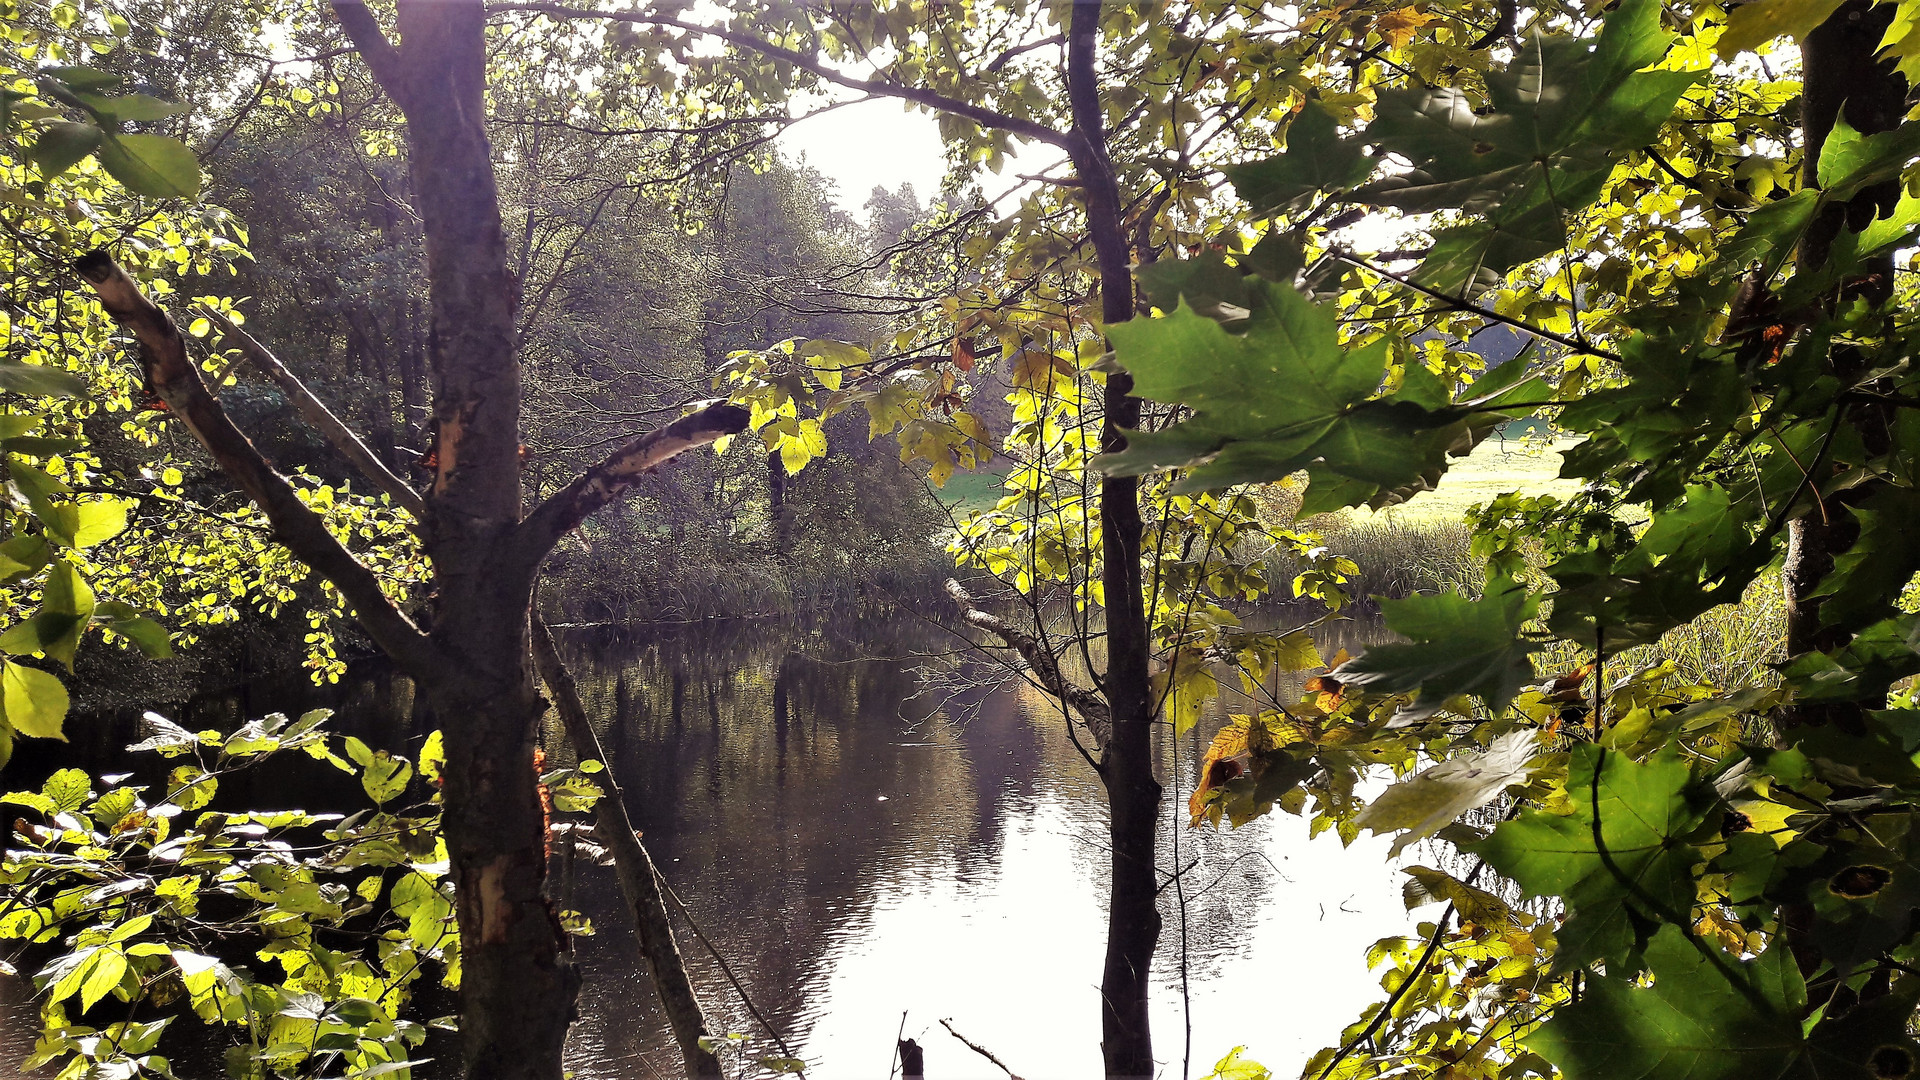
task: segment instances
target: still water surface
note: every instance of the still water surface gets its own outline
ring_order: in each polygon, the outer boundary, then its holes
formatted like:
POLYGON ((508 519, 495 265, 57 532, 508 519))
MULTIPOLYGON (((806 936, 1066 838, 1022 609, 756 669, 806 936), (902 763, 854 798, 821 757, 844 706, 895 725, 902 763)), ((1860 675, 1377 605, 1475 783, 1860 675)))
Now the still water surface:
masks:
MULTIPOLYGON (((755 1003, 820 1080, 887 1077, 896 1032, 921 1041, 934 1080, 1005 1076, 945 1032, 943 1018, 1027 1079, 1097 1076, 1105 879, 1103 792, 1047 699, 1024 686, 928 692, 915 671, 957 640, 913 619, 886 619, 826 631, 747 623, 675 633, 571 635, 565 646, 652 855, 755 1003)), ((1156 967, 1154 1015, 1163 1076, 1180 1077, 1190 1038, 1193 1077, 1234 1046, 1288 1077, 1381 993, 1363 958, 1373 940, 1411 931, 1417 917, 1402 909, 1398 874, 1381 839, 1308 838, 1304 820, 1282 815, 1225 833, 1175 827, 1217 717, 1184 738, 1161 740, 1167 813, 1162 839, 1163 866, 1189 868, 1162 896, 1166 926, 1156 967)), ((568 1060, 579 1080, 632 1080, 677 1074, 679 1060, 643 974, 611 869, 562 860, 556 874, 564 903, 588 916, 599 932, 576 943, 586 978, 568 1060)), ((379 678, 333 689, 340 729, 396 742, 425 719, 407 716, 410 694, 379 678)), ((749 1053, 775 1052, 711 955, 682 936, 697 987, 725 1030, 750 1034, 749 1053)), ((286 682, 181 711, 248 714, 308 707, 313 691, 286 682)), ((0 1029, 0 1075, 9 1075, 31 1043, 31 1023, 16 985, 0 989, 14 1004, 0 1029)), ((122 724, 102 721, 98 750, 109 751, 122 724)))

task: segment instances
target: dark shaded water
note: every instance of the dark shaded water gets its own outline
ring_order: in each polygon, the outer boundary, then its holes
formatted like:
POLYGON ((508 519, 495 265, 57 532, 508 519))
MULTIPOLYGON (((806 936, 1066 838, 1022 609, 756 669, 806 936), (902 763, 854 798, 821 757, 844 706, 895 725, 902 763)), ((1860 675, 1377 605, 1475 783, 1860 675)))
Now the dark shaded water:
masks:
MULTIPOLYGON (((603 739, 654 857, 760 1009, 820 1077, 886 1077, 897 1030, 926 1045, 929 1075, 944 1080, 1005 1075, 945 1033, 942 1017, 1029 1080, 1098 1074, 1098 981, 1104 932, 1104 797, 1048 700, 1023 686, 925 694, 914 670, 957 640, 905 617, 828 632, 749 623, 663 635, 574 634, 565 645, 592 712, 607 719, 603 739)), ((1194 1076, 1235 1045, 1287 1076, 1381 993, 1362 956, 1371 941, 1412 928, 1383 841, 1308 840, 1304 821, 1284 815, 1224 834, 1173 827, 1217 719, 1162 749, 1168 789, 1164 865, 1194 866, 1162 898, 1166 919, 1154 1001, 1157 1047, 1167 1076, 1181 1075, 1190 1024, 1194 1076)), ((588 915, 600 932, 576 943, 586 980, 568 1062, 580 1080, 625 1080, 677 1074, 678 1061, 639 963, 611 870, 578 861, 555 874, 564 903, 588 915)), ((369 676, 320 691, 289 681, 191 705, 190 728, 333 699, 341 729, 398 742, 408 724, 411 697, 402 681, 369 676)), ((750 1053, 773 1050, 708 952, 683 936, 697 986, 724 1029, 751 1035, 750 1053)), ((0 987, 0 1076, 31 1047, 32 1019, 18 984, 0 987)), ((109 753, 131 734, 104 717, 67 755, 109 753)))

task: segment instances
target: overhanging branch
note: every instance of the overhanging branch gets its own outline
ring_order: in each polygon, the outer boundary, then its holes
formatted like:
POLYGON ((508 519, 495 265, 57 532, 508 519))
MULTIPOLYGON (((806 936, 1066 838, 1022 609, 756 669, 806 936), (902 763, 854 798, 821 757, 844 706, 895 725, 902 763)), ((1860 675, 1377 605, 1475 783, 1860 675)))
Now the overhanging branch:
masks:
POLYGON ((174 321, 140 291, 139 287, 105 251, 93 251, 74 262, 75 270, 92 286, 106 312, 138 341, 137 355, 148 382, 173 415, 182 421, 234 483, 266 514, 277 540, 338 589, 368 633, 386 652, 415 675, 438 669, 438 649, 386 596, 377 577, 334 537, 318 514, 305 505, 285 477, 278 473, 226 414, 207 389, 174 321))
POLYGON ((633 439, 538 506, 520 525, 524 552, 534 563, 586 518, 624 495, 646 472, 687 451, 747 430, 752 416, 746 408, 722 402, 702 409, 659 429, 633 439))
POLYGON ((399 50, 389 41, 363 0, 332 0, 330 5, 347 36, 381 87, 393 101, 404 109, 408 106, 408 82, 399 50))
POLYGON ((1034 637, 1009 625, 1001 618, 978 608, 971 596, 957 580, 948 579, 945 589, 961 610, 964 621, 997 637, 1020 654, 1041 686, 1064 702, 1080 715, 1094 739, 1097 749, 1105 750, 1112 737, 1112 718, 1110 706, 1099 694, 1072 683, 1061 670, 1057 658, 1034 637))

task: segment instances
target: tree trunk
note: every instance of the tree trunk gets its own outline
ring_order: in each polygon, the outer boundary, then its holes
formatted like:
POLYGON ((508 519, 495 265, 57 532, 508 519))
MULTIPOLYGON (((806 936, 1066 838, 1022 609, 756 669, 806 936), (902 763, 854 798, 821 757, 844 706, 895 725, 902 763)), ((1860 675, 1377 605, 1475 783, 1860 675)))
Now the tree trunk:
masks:
MULTIPOLYGON (((1803 179, 1807 189, 1818 187, 1817 165, 1826 140, 1840 116, 1863 135, 1888 130, 1902 121, 1907 91, 1906 79, 1875 57, 1895 9, 1861 0, 1848 0, 1806 38, 1803 47, 1803 179)), ((1820 601, 1810 595, 1834 568, 1836 558, 1858 540, 1859 524, 1849 509, 1886 486, 1884 481, 1870 480, 1827 500, 1817 514, 1792 520, 1782 575, 1787 612, 1786 645, 1788 656, 1839 648, 1850 635, 1844 627, 1823 625, 1820 601)), ((1795 255, 1799 272, 1809 272, 1825 263, 1842 228, 1863 228, 1881 205, 1899 197, 1898 181, 1862 191, 1846 204, 1830 207, 1808 228, 1795 255)), ((1811 902, 1783 905, 1779 923, 1803 977, 1814 979, 1824 964, 1820 949, 1811 937, 1816 915, 1811 902)), ((1781 715, 1788 726, 1836 726, 1844 730, 1861 730, 1866 702, 1791 703, 1781 715)), ((1886 450, 1886 414, 1857 404, 1834 421, 1855 424, 1871 454, 1886 450)), ((1828 971, 1809 986, 1809 999, 1834 1012, 1846 1010, 1854 993, 1835 981, 1846 974, 1828 971)), ((1832 373, 1849 384, 1860 375, 1865 361, 1858 350, 1841 344, 1832 349, 1827 360, 1832 373)), ((1878 260, 1862 293, 1882 302, 1891 294, 1893 263, 1889 255, 1878 260)))
MULTIPOLYGON (((1803 175, 1806 188, 1818 187, 1817 165, 1826 140, 1841 115, 1858 132, 1869 134, 1893 129, 1904 116, 1908 87, 1904 77, 1876 55, 1895 8, 1862 0, 1848 0, 1806 38, 1803 47, 1803 175)), ((1792 521, 1782 579, 1787 609, 1787 654, 1841 647, 1849 634, 1842 628, 1822 626, 1821 603, 1809 595, 1833 569, 1835 557, 1849 549, 1858 538, 1858 521, 1846 507, 1863 502, 1885 485, 1883 481, 1868 481, 1827 502, 1824 513, 1792 521)), ((1803 235, 1795 259, 1803 273, 1825 264, 1833 243, 1843 228, 1858 230, 1900 195, 1897 181, 1863 190, 1847 203, 1828 208, 1803 235)), ((1861 703, 1832 703, 1793 707, 1785 718, 1792 724, 1859 726, 1861 703)), ((1888 439, 1884 412, 1856 404, 1838 421, 1854 423, 1870 453, 1884 452, 1888 439)), ((1882 302, 1892 293, 1893 262, 1891 255, 1880 257, 1860 289, 1862 294, 1882 302)), ((1862 374, 1864 359, 1857 350, 1841 344, 1828 355, 1832 373, 1849 383, 1862 374)))
MULTIPOLYGON (((1150 645, 1141 578, 1142 525, 1137 477, 1108 477, 1101 480, 1100 523, 1108 655, 1103 687, 1111 710, 1113 732, 1100 761, 1110 812, 1111 878, 1107 943, 1102 982, 1102 1046, 1106 1072, 1109 1077, 1151 1077, 1156 1072, 1149 1019, 1149 972, 1161 925, 1157 902, 1156 836, 1161 787, 1154 775, 1151 747, 1152 707, 1149 685, 1150 645)), ((1102 321, 1108 325, 1131 319, 1134 309, 1129 249, 1124 234, 1117 181, 1106 147, 1097 66, 1099 0, 1074 0, 1068 44, 1068 88, 1074 123, 1073 161, 1084 191, 1089 233, 1099 263, 1102 321)), ((1141 417, 1139 400, 1131 396, 1132 377, 1118 371, 1107 375, 1101 442, 1103 452, 1118 452, 1141 417)))
POLYGON ((402 419, 401 430, 412 445, 424 447, 425 441, 421 421, 425 411, 424 365, 423 360, 424 347, 419 327, 421 322, 420 303, 416 297, 409 297, 405 303, 405 316, 402 324, 404 339, 401 344, 401 381, 402 419))
POLYGON ((485 118, 485 9, 480 0, 401 0, 397 8, 403 47, 393 47, 361 0, 337 0, 332 10, 379 83, 406 116, 410 155, 426 238, 436 455, 432 488, 423 496, 395 477, 349 433, 338 444, 415 513, 435 577, 432 631, 425 634, 238 428, 206 386, 176 324, 105 251, 91 251, 73 264, 112 319, 133 334, 147 384, 266 516, 277 540, 335 587, 371 638, 413 679, 430 712, 444 720, 443 829, 454 882, 463 974, 460 995, 464 1071, 469 1080, 562 1080, 562 1054, 579 982, 562 929, 545 894, 547 824, 534 765, 535 735, 547 706, 534 689, 528 624, 534 583, 544 556, 588 516, 622 498, 645 473, 682 453, 746 429, 750 413, 733 405, 712 405, 628 442, 522 516, 519 373, 514 328, 517 288, 509 271, 485 118))
POLYGON ((427 500, 426 545, 438 586, 430 638, 452 662, 445 672, 416 674, 437 715, 446 720, 445 834, 456 886, 463 969, 459 1007, 468 1080, 562 1080, 562 1051, 579 981, 561 928, 546 897, 546 827, 533 760, 537 726, 545 711, 529 663, 528 617, 534 574, 513 542, 523 503, 518 450, 521 394, 514 327, 518 293, 510 272, 486 123, 485 9, 480 0, 401 0, 398 6, 399 50, 386 41, 364 5, 345 3, 334 8, 377 79, 404 114, 418 211, 423 221, 429 282, 428 360, 435 384, 433 415, 439 462, 427 500))
POLYGON ((598 759, 607 768, 596 777, 605 794, 596 804, 596 837, 612 854, 621 891, 632 915, 637 937, 690 1077, 717 1077, 723 1074, 715 1053, 701 1044, 713 1036, 677 947, 655 868, 629 816, 610 763, 580 699, 575 681, 565 666, 543 622, 536 618, 531 626, 535 663, 553 698, 554 705, 578 757, 598 759))
POLYGON ((788 550, 790 538, 791 513, 787 506, 787 476, 781 455, 776 452, 767 454, 766 463, 769 491, 769 526, 775 553, 784 556, 788 550))

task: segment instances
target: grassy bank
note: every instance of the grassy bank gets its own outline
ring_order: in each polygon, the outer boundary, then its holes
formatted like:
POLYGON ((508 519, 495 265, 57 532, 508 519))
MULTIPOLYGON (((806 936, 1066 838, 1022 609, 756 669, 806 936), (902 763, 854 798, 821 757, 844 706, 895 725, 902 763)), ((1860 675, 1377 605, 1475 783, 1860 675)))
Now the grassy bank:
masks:
POLYGON ((1531 495, 1551 494, 1565 498, 1579 490, 1580 482, 1559 478, 1563 452, 1577 443, 1574 439, 1543 441, 1495 438, 1484 441, 1466 458, 1450 467, 1438 490, 1421 493, 1404 504, 1373 512, 1353 511, 1360 519, 1418 524, 1423 523, 1453 524, 1461 521, 1467 509, 1511 491, 1531 495))

